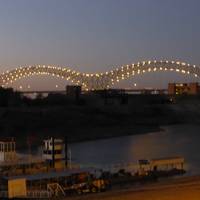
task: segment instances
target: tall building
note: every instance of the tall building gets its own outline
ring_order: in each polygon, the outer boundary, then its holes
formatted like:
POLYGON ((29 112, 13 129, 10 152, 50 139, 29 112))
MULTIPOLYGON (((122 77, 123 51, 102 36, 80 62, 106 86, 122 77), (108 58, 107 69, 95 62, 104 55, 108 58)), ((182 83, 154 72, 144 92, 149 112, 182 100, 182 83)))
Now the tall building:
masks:
POLYGON ((196 82, 192 82, 194 83, 169 83, 168 86, 168 94, 171 95, 180 95, 185 94, 192 95, 196 95, 200 93, 200 87, 198 83, 196 82))
POLYGON ((66 88, 66 94, 71 97, 74 97, 78 99, 80 96, 82 91, 82 87, 81 86, 73 85, 67 85, 66 88))

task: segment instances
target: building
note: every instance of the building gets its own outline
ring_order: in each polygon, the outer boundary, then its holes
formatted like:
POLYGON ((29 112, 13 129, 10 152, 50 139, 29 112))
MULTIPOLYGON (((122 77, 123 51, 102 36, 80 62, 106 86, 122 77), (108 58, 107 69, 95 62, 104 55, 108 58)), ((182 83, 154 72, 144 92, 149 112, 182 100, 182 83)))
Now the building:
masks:
POLYGON ((10 138, 6 139, 0 139, 0 162, 5 162, 12 161, 16 160, 16 144, 13 138, 8 139, 10 138))
POLYGON ((191 95, 196 95, 200 93, 200 85, 197 83, 169 83, 168 86, 168 94, 171 95, 180 95, 184 94, 191 95))
POLYGON ((67 85, 66 88, 66 94, 71 97, 73 97, 77 99, 80 97, 82 91, 82 87, 78 85, 67 85))
POLYGON ((65 159, 65 145, 62 139, 56 139, 52 137, 50 139, 44 140, 43 153, 43 157, 46 161, 50 163, 53 168, 64 168, 65 164, 65 162, 63 162, 65 159))
POLYGON ((65 191, 62 189, 71 187, 74 191, 82 181, 81 179, 84 178, 88 180, 91 174, 95 175, 96 171, 92 168, 85 168, 83 169, 71 169, 59 171, 47 171, 42 173, 32 174, 23 174, 16 176, 0 176, 0 199, 10 199, 14 198, 21 199, 52 199, 56 196, 65 196, 65 191), (72 186, 75 184, 76 188, 72 186))

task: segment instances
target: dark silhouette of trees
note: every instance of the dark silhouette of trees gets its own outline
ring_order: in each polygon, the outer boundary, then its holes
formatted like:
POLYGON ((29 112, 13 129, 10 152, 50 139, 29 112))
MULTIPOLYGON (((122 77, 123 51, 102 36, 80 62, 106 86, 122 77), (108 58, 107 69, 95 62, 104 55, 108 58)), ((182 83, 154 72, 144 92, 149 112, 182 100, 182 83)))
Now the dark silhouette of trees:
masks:
POLYGON ((7 89, 0 87, 0 106, 6 107, 11 106, 17 106, 21 104, 22 102, 22 98, 20 93, 16 91, 15 91, 11 88, 5 88, 7 89))

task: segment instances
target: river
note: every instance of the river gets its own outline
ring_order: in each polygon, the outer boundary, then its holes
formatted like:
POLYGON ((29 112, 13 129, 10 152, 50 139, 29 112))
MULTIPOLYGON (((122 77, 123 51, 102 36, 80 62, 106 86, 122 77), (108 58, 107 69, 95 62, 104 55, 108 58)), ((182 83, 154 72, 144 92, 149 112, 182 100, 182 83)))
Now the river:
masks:
POLYGON ((72 162, 78 163, 82 166, 91 166, 103 168, 107 166, 115 165, 121 163, 136 163, 140 159, 152 159, 156 158, 169 157, 180 156, 184 157, 186 162, 185 166, 188 175, 200 174, 200 125, 173 125, 175 126, 162 127, 163 131, 152 133, 136 135, 114 138, 92 141, 71 144, 70 146, 72 158, 72 162))

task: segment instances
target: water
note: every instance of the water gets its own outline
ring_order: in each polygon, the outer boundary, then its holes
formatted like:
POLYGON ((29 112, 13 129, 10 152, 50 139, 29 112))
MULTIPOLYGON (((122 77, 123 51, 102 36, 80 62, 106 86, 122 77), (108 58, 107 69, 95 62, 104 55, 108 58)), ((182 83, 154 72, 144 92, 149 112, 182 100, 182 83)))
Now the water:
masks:
POLYGON ((80 164, 83 166, 88 166, 103 167, 113 165, 120 163, 136 163, 140 159, 149 159, 167 157, 182 156, 186 159, 186 164, 185 166, 189 174, 200 174, 200 126, 194 125, 177 125, 175 126, 163 127, 164 131, 139 135, 128 136, 95 141, 84 142, 72 144, 70 146, 72 154, 72 161, 80 164))

